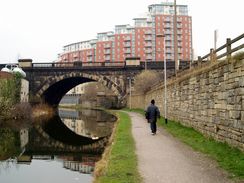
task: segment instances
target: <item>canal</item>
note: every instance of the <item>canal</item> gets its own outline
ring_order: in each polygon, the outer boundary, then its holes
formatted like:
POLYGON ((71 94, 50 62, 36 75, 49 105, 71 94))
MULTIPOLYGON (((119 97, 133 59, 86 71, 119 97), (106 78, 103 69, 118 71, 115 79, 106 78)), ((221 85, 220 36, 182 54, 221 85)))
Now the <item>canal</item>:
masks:
POLYGON ((8 121, 1 123, 0 130, 0 183, 42 183, 46 182, 59 183, 77 183, 75 182, 90 183, 93 179, 93 173, 96 161, 99 161, 106 145, 111 134, 116 117, 104 111, 87 109, 79 110, 59 108, 58 114, 47 120, 23 121, 8 121))

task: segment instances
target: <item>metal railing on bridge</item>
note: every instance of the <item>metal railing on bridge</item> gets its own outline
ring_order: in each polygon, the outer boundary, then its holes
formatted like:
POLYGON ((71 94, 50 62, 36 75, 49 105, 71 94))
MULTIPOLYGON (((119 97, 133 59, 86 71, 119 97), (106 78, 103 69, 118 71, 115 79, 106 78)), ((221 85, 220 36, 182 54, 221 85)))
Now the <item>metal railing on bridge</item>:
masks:
MULTIPOLYGON (((164 67, 164 62, 162 61, 148 61, 130 62, 129 65, 126 61, 114 62, 88 62, 77 61, 73 62, 62 62, 42 63, 33 63, 31 62, 27 64, 22 64, 18 64, 24 69, 52 69, 71 69, 69 70, 76 69, 106 69, 115 68, 120 69, 127 68, 146 69, 163 69, 164 67)), ((173 61, 167 61, 167 69, 174 69, 175 65, 173 61)), ((180 68, 190 67, 189 66, 189 61, 181 61, 180 64, 180 68)))

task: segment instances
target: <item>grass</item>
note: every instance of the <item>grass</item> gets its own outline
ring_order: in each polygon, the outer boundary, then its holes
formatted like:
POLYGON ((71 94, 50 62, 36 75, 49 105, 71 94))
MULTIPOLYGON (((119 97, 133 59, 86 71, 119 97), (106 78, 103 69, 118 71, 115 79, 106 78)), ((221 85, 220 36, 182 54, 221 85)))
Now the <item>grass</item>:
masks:
POLYGON ((142 180, 137 168, 137 157, 135 153, 135 144, 131 131, 131 121, 129 117, 126 113, 122 112, 118 112, 119 119, 118 123, 114 137, 114 139, 112 143, 111 150, 108 156, 107 165, 104 171, 103 175, 100 176, 96 178, 95 182, 98 183, 138 183, 142 180))
MULTIPOLYGON (((240 180, 244 180, 244 153, 239 150, 239 149, 231 147, 227 144, 226 143, 218 142, 211 138, 208 138, 204 136, 193 128, 186 127, 176 122, 168 120, 168 124, 165 124, 163 118, 160 118, 159 123, 165 129, 180 140, 190 146, 195 150, 203 153, 208 155, 211 158, 217 161, 220 167, 224 169, 228 172, 230 173, 231 178, 235 178, 240 180)), ((137 112, 143 115, 144 115, 144 111, 141 109, 132 109, 131 111, 137 112)))

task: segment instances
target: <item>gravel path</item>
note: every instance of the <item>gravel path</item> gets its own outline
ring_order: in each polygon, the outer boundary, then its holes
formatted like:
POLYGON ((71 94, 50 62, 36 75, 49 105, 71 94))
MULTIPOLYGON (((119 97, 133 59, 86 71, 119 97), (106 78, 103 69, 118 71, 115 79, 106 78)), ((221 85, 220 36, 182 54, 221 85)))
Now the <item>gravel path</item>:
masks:
POLYGON ((218 168, 217 167, 216 163, 205 156, 197 152, 195 152, 190 148, 173 137, 164 130, 162 128, 158 128, 157 135, 151 135, 149 125, 146 121, 142 115, 132 112, 128 112, 132 120, 132 133, 136 143, 136 153, 138 157, 139 171, 143 178, 145 183, 227 183, 231 182, 227 177, 226 173, 218 168))

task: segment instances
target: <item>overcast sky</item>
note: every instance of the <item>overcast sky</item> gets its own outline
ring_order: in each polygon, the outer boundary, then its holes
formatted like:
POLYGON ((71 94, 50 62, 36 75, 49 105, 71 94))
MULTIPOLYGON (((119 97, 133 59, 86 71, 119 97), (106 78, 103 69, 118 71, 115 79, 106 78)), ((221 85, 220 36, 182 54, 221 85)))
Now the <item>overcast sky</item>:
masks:
MULTIPOLYGON (((96 38, 97 32, 114 31, 114 26, 122 24, 133 24, 132 19, 140 16, 148 10, 148 5, 162 2, 162 0, 125 0, 121 1, 117 0, 28 0, 0 0, 0 63, 5 63, 16 62, 18 58, 32 58, 34 62, 51 62, 57 59, 57 54, 62 52, 63 46, 72 43, 96 38)), ((193 46, 195 55, 205 55, 214 45, 214 30, 218 29, 218 39, 217 46, 224 44, 227 37, 234 38, 244 33, 244 26, 243 22, 244 14, 244 0, 177 0, 177 4, 188 4, 189 15, 192 16, 193 32, 193 46)))

